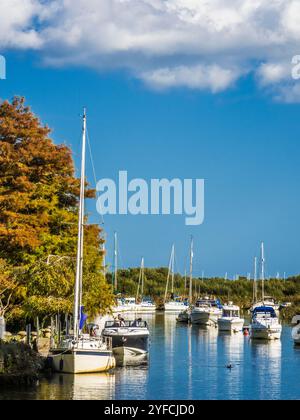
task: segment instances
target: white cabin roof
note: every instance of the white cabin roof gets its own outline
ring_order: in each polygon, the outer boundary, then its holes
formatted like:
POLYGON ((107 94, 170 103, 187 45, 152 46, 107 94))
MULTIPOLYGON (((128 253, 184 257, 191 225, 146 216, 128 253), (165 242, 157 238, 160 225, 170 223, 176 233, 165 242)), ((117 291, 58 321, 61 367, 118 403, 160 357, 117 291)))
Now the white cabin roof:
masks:
POLYGON ((227 304, 228 305, 224 305, 223 308, 224 311, 240 311, 240 307, 235 305, 231 305, 227 304))

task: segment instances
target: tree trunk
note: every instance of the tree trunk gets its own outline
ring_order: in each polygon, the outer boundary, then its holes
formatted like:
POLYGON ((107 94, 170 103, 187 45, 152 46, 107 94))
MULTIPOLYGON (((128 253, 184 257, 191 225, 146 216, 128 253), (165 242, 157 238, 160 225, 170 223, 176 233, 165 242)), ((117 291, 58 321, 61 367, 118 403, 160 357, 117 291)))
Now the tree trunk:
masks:
POLYGON ((0 317, 0 340, 3 340, 5 336, 5 318, 1 316, 0 317))

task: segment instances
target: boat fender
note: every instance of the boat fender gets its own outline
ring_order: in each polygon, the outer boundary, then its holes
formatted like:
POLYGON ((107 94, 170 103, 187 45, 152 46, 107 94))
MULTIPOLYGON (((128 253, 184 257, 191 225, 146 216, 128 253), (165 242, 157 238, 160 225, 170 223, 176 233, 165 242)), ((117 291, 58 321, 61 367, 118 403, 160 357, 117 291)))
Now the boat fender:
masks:
POLYGON ((60 366, 59 364, 60 371, 63 371, 64 365, 64 361, 62 358, 60 361, 60 366))

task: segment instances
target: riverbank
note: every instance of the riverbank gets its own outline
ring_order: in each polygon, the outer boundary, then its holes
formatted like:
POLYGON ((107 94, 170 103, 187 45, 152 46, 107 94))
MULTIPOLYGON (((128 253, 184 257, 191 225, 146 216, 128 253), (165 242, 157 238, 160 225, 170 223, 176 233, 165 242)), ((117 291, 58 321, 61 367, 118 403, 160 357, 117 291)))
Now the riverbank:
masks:
POLYGON ((23 386, 34 385, 38 380, 45 367, 45 359, 36 352, 31 349, 30 347, 23 343, 10 343, 0 342, 0 386, 23 386))

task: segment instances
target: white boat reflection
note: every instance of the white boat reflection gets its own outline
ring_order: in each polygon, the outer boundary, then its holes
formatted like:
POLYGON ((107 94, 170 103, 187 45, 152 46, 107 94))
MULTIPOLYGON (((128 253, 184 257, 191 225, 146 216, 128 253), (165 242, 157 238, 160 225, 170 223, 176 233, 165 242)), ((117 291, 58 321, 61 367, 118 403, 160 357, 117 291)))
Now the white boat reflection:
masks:
POLYGON ((48 383, 41 385, 42 399, 78 400, 110 400, 115 398, 115 374, 105 373, 107 374, 94 374, 76 375, 58 374, 54 375, 48 383))
POLYGON ((229 375, 225 375, 224 379, 225 383, 226 394, 233 400, 238 399, 242 389, 243 385, 244 356, 245 339, 242 332, 238 333, 224 332, 219 332, 219 340, 222 340, 223 344, 222 349, 224 358, 227 366, 232 366, 232 370, 231 370, 229 375))
POLYGON ((251 342, 252 351, 259 365, 254 366, 257 377, 257 385, 261 399, 280 399, 281 395, 281 386, 282 364, 282 342, 278 340, 271 342, 251 342))

